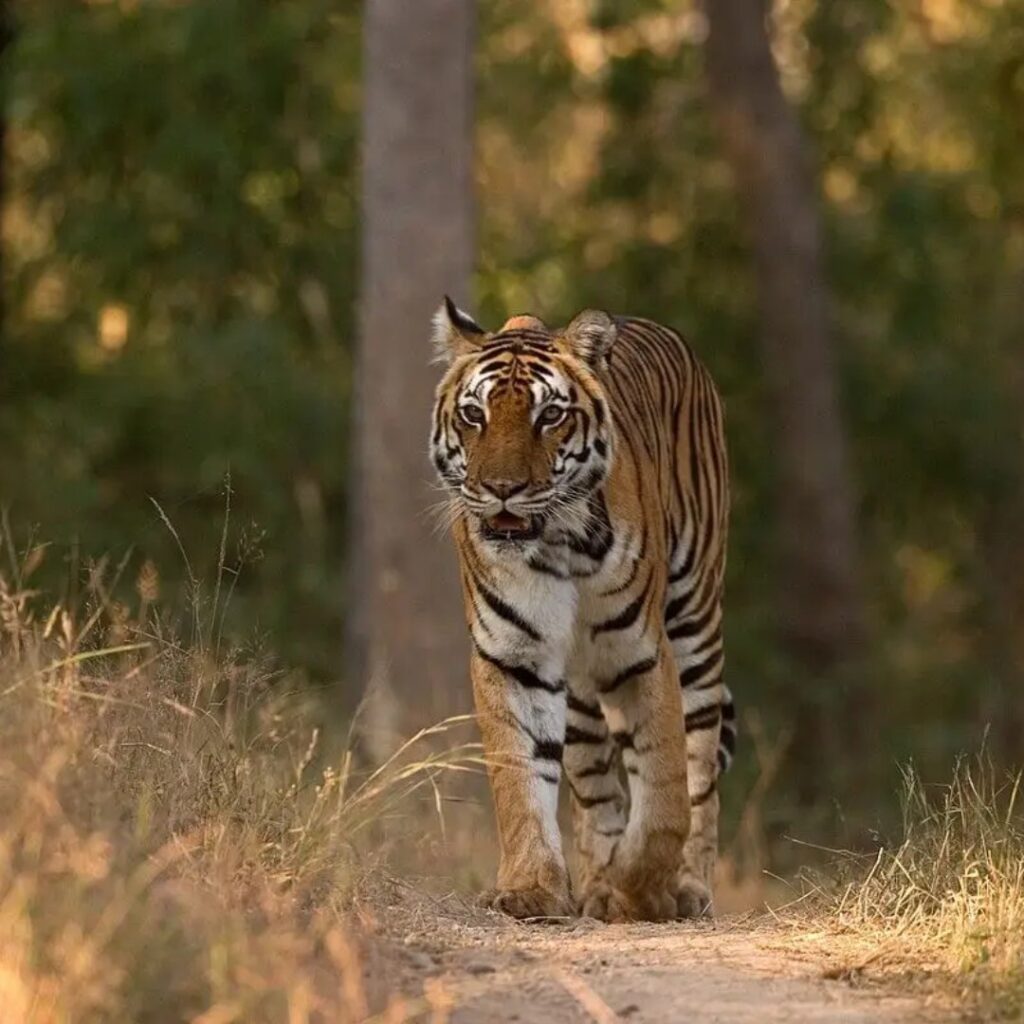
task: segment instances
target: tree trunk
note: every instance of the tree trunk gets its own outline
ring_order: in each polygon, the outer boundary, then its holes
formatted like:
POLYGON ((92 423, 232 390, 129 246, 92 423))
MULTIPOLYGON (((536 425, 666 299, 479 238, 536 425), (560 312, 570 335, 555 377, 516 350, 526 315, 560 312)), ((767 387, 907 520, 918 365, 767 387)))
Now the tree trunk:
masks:
POLYGON ((349 695, 370 686, 362 726, 372 754, 388 751, 398 738, 454 712, 469 710, 468 645, 451 542, 435 532, 427 509, 439 499, 427 454, 431 402, 440 371, 430 364, 430 320, 446 293, 463 302, 467 298, 474 259, 472 110, 475 7, 473 0, 368 0, 365 6, 362 198, 362 284, 361 343, 355 376, 356 430, 353 442, 353 531, 349 695))
POLYGON ((777 505, 780 591, 779 612, 783 645, 796 672, 798 721, 795 745, 805 766, 806 798, 813 799, 814 780, 835 753, 828 748, 845 740, 865 713, 860 693, 848 702, 849 717, 837 728, 821 691, 852 658, 863 630, 863 614, 858 577, 854 505, 845 435, 838 398, 836 359, 829 327, 829 306, 816 195, 798 119, 783 95, 770 44, 768 0, 705 0, 709 30, 705 56, 711 96, 750 232, 756 271, 761 344, 777 466, 777 505))
MULTIPOLYGON (((3 102, 0 106, 0 217, 6 208, 7 196, 7 106, 3 102)), ((14 38, 14 20, 9 0, 0 0, 0 60, 2 60, 14 38)), ((5 263, 2 243, 0 243, 0 361, 7 348, 5 344, 7 327, 6 312, 6 298, 5 263)))
POLYGON ((1004 483, 979 517, 977 532, 983 582, 981 588, 987 610, 988 633, 983 647, 988 653, 996 685, 982 688, 981 699, 982 723, 991 729, 991 752, 1005 765, 1017 767, 1024 758, 1024 558, 1020 524, 1024 523, 1024 351, 1019 344, 1017 326, 1024 321, 1024 272, 1012 276, 1004 298, 997 302, 996 333, 1006 332, 1005 384, 1017 415, 1013 427, 1002 434, 1007 451, 1004 483))

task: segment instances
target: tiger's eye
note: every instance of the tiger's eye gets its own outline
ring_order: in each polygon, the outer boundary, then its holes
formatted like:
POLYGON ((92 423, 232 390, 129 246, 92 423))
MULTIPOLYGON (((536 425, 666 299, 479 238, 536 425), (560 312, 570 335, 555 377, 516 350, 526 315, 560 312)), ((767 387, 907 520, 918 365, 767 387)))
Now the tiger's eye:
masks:
POLYGON ((469 425, 478 426, 482 425, 485 421, 485 415, 483 410, 480 406, 473 404, 468 404, 459 407, 459 413, 462 419, 469 425))
POLYGON ((539 425, 547 427, 552 427, 557 425, 563 421, 566 415, 566 411, 558 406, 550 405, 541 410, 537 421, 539 425))

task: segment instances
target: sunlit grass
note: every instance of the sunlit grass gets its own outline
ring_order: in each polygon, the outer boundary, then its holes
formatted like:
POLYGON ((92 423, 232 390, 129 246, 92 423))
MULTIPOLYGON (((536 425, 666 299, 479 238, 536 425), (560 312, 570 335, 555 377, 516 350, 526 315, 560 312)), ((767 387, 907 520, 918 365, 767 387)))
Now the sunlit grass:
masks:
MULTIPOLYGON (((441 809, 440 780, 447 773, 479 769, 483 758, 473 743, 442 750, 460 719, 423 731, 377 770, 360 769, 344 743, 325 740, 323 710, 309 693, 262 659, 233 650, 216 629, 231 587, 216 582, 207 605, 190 571, 192 599, 183 640, 157 611, 157 583, 148 564, 139 574, 135 608, 114 601, 112 580, 126 565, 94 568, 77 609, 48 603, 29 586, 41 549, 15 559, 9 537, 0 537, 0 994, 2 1024, 74 1024, 185 1021, 201 1024, 305 1024, 375 1019, 399 1021, 433 1010, 431 991, 402 1003, 382 971, 364 970, 375 946, 365 924, 363 892, 380 863, 368 851, 379 843, 384 823, 409 811, 411 797, 424 796, 418 805, 441 809)), ((911 770, 905 774, 903 831, 898 841, 872 856, 851 855, 798 905, 810 915, 793 924, 819 941, 843 932, 858 951, 845 975, 872 963, 945 977, 976 1001, 1019 1015, 1024 1006, 1024 841, 1019 776, 1003 776, 984 758, 960 762, 949 785, 929 788, 911 770)))
POLYGON ((984 755, 957 763, 951 783, 936 787, 926 785, 911 768, 904 772, 902 840, 896 845, 880 849, 873 859, 845 865, 845 883, 818 885, 817 894, 826 896, 825 910, 842 929, 876 938, 878 955, 903 966, 921 965, 951 979, 957 989, 974 999, 1016 1017, 1024 1010, 1024 816, 1021 804, 1021 774, 1002 774, 984 755))
MULTIPOLYGON (((446 723, 416 736, 376 771, 358 770, 349 752, 330 753, 317 725, 319 709, 267 664, 223 649, 206 629, 184 644, 151 608, 152 586, 140 578, 138 609, 114 603, 102 571, 95 572, 79 614, 46 605, 29 587, 33 559, 10 559, 9 539, 0 579, 0 1005, 4 1024, 188 1021, 204 1024, 357 1020, 387 1007, 391 995, 383 981, 363 976, 364 937, 357 911, 363 878, 375 865, 360 840, 422 790, 433 804, 441 774, 478 766, 477 748, 467 744, 439 753, 436 735, 455 723, 446 723)), ((391 1020, 406 1019, 396 1006, 391 1020)))

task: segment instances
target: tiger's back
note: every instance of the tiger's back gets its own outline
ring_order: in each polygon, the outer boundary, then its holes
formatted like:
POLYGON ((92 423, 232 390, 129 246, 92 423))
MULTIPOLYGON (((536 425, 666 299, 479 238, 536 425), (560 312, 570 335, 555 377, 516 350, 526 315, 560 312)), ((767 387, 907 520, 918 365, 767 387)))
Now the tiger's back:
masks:
POLYGON ((678 333, 652 321, 639 318, 618 318, 618 334, 604 382, 621 435, 634 459, 651 459, 658 468, 657 506, 647 504, 652 520, 662 520, 669 559, 664 622, 675 653, 687 706, 688 732, 711 728, 715 706, 721 708, 722 733, 716 756, 720 770, 727 770, 735 750, 735 714, 729 690, 715 691, 724 667, 721 606, 728 536, 729 474, 722 402, 709 372, 678 333))
POLYGON ((736 742, 735 710, 730 692, 723 682, 722 604, 728 533, 729 474, 722 402, 709 372, 677 332, 644 318, 622 318, 604 381, 621 436, 631 447, 630 458, 652 460, 657 468, 657 492, 646 505, 653 523, 659 521, 665 532, 669 566, 663 608, 666 635, 672 646, 683 702, 688 747, 691 818, 688 858, 709 887, 717 848, 718 778, 731 764, 736 742))

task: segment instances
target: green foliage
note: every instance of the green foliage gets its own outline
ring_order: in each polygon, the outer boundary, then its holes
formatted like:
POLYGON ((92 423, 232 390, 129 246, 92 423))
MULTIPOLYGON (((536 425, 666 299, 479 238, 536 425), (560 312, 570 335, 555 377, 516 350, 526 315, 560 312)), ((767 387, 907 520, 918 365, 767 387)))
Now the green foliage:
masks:
POLYGON ((84 552, 119 551, 132 542, 157 557, 166 578, 181 577, 176 548, 146 498, 162 503, 200 567, 216 557, 222 481, 230 471, 236 509, 265 532, 262 564, 244 575, 237 594, 237 629, 271 629, 286 653, 323 673, 337 670, 348 369, 356 253, 353 177, 356 131, 358 28, 353 14, 339 14, 331 3, 264 4, 249 0, 217 0, 187 4, 95 5, 52 3, 24 8, 7 84, 13 136, 8 288, 10 316, 0 375, 3 480, 19 483, 4 495, 16 522, 37 524, 38 537, 66 545, 79 538, 84 552))
MULTIPOLYGON (((53 1, 25 4, 6 79, 11 136, 5 264, 8 328, 0 354, 0 477, 15 523, 37 524, 37 537, 94 554, 136 543, 169 581, 182 576, 178 550, 146 498, 161 502, 202 571, 217 557, 223 478, 230 468, 235 508, 250 554, 261 529, 263 558, 239 583, 232 629, 271 631, 284 657, 321 675, 336 673, 341 623, 348 363, 355 302, 359 15, 353 4, 250 0, 85 4, 53 1)), ((911 752, 926 771, 971 744, 989 718, 1013 720, 1019 672, 1009 634, 1021 621, 996 583, 1022 562, 1020 543, 995 543, 995 526, 1024 506, 1024 227, 1024 17, 1018 4, 950 2, 921 15, 880 0, 841 4, 794 0, 777 17, 783 81, 806 126, 821 192, 846 412, 853 443, 874 643, 866 673, 878 710, 879 772, 911 752)), ((682 328, 713 371, 727 397, 736 501, 729 587, 730 677, 743 708, 758 712, 769 736, 785 742, 796 687, 829 706, 842 681, 795 679, 773 640, 772 445, 763 407, 751 258, 727 166, 718 150, 702 73, 703 20, 690 5, 654 0, 567 5, 496 1, 482 6, 479 54, 480 318, 490 324, 528 308, 555 323, 588 304, 655 317, 682 328)), ((873 798, 870 765, 831 765, 839 796, 873 798)), ((741 779, 759 771, 748 745, 738 767, 741 779)))

